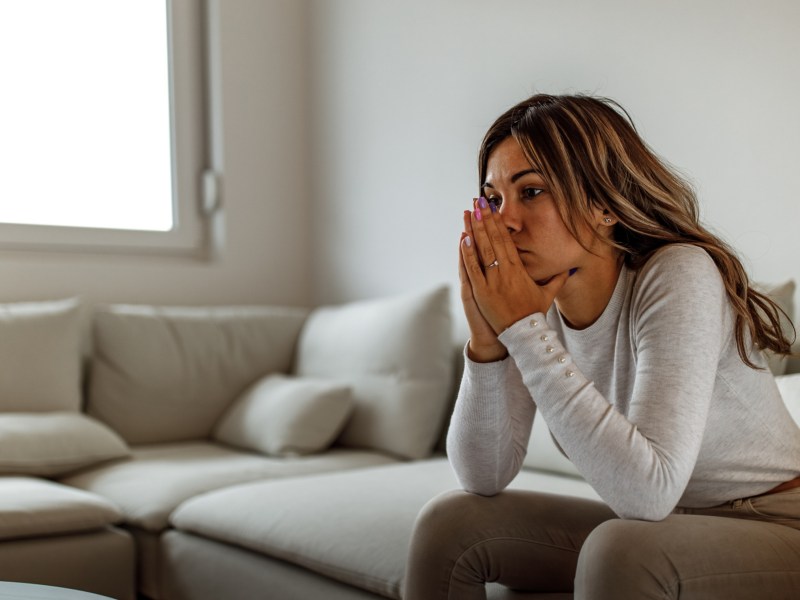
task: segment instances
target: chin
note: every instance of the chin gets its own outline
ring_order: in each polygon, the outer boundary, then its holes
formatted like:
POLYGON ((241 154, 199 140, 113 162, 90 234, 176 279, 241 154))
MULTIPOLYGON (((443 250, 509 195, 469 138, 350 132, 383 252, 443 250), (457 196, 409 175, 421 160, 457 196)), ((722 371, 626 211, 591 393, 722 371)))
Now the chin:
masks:
POLYGON ((530 278, 538 285, 545 285, 551 280, 553 276, 543 274, 539 271, 535 271, 528 269, 527 272, 530 278))
POLYGON ((541 279, 534 279, 534 282, 539 286, 544 286, 548 284, 555 276, 550 276, 552 277, 548 277, 541 279))

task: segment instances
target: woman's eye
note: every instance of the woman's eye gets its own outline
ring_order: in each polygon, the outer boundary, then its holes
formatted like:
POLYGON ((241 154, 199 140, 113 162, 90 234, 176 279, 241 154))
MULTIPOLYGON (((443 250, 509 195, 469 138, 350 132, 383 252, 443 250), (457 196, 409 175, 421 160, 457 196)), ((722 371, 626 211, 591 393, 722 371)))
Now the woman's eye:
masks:
POLYGON ((500 207, 502 203, 502 198, 501 198, 497 196, 489 196, 488 198, 487 196, 487 201, 495 204, 496 208, 500 207))
POLYGON ((534 198, 544 191, 540 188, 528 187, 523 189, 522 194, 523 198, 530 199, 534 198))

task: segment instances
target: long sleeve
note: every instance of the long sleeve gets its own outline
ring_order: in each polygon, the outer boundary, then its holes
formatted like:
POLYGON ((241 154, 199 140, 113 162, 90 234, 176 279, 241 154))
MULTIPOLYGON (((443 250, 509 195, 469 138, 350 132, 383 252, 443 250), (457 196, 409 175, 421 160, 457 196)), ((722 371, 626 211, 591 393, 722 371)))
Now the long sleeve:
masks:
MULTIPOLYGON (((691 476, 701 448, 724 338, 730 338, 730 309, 717 268, 702 249, 680 247, 678 260, 651 261, 640 275, 630 301, 630 356, 594 356, 582 350, 582 362, 596 372, 606 365, 632 373, 630 397, 604 398, 566 349, 556 330, 549 326, 541 314, 514 324, 499 337, 523 375, 524 383, 563 450, 607 504, 621 517, 660 520, 677 505, 691 476)), ((591 346, 589 331, 583 345, 591 346)))
POLYGON ((509 358, 498 362, 482 364, 473 362, 465 355, 465 369, 447 437, 447 450, 450 462, 460 484, 465 490, 482 495, 493 495, 504 489, 519 472, 526 452, 536 408, 513 360, 509 358))
MULTIPOLYGON (((570 329, 554 306, 547 315, 534 314, 514 324, 498 337, 510 353, 507 360, 482 366, 468 360, 448 439, 448 455, 464 489, 486 495, 498 493, 516 476, 524 459, 534 416, 544 419, 562 450, 603 499, 620 517, 653 520, 665 518, 676 506, 705 507, 766 492, 800 473, 800 430, 788 414, 769 370, 747 367, 739 356, 734 333, 734 314, 717 267, 705 251, 692 245, 671 245, 659 250, 636 272, 623 267, 612 298, 597 322, 582 330, 570 329)), ((766 368, 763 354, 747 340, 750 360, 766 368)))

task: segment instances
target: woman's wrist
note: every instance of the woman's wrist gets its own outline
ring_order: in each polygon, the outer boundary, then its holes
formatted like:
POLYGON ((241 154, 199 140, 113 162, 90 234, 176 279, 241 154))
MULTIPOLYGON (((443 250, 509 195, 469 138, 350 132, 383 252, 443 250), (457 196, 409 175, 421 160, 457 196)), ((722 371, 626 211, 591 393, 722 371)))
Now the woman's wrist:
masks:
POLYGON ((500 361, 505 359, 508 355, 507 349, 500 343, 494 344, 487 346, 481 346, 475 345, 471 339, 467 345, 467 357, 472 361, 478 363, 487 363, 500 361))

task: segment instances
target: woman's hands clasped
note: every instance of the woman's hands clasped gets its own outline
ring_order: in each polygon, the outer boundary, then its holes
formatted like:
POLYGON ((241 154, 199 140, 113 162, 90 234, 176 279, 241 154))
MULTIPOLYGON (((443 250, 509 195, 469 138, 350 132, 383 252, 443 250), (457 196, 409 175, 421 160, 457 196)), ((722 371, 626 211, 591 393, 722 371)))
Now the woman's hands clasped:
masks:
POLYGON ((477 362, 489 362, 503 359, 507 353, 497 336, 516 321, 536 312, 546 313, 569 276, 568 272, 557 274, 540 285, 533 281, 522 262, 518 251, 499 213, 491 208, 483 197, 474 201, 474 211, 464 211, 464 232, 461 237, 459 270, 461 297, 471 334, 468 351, 471 359, 477 362))

